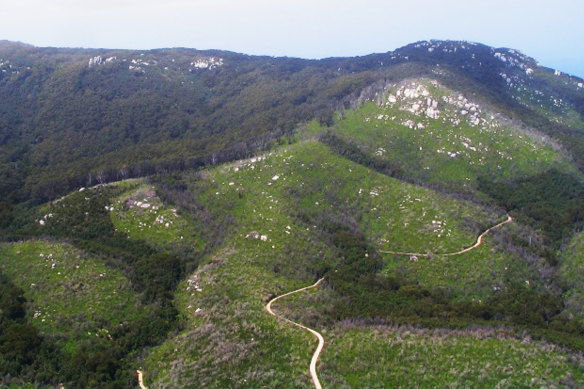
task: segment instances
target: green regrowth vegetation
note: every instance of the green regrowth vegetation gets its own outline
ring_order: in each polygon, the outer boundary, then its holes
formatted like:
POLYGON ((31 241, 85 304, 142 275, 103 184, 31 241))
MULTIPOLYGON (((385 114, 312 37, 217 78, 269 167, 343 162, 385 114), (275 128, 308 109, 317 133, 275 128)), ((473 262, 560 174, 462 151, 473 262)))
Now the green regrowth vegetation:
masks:
MULTIPOLYGON (((214 174, 213 180, 217 190, 207 195, 219 199, 224 195, 234 201, 237 196, 247 197, 246 203, 253 201, 259 207, 263 199, 264 205, 260 216, 259 211, 240 215, 237 207, 232 210, 236 220, 243 216, 272 227, 274 222, 270 205, 285 200, 288 213, 309 224, 308 228, 319 228, 327 217, 345 218, 344 222, 364 232, 382 249, 429 252, 448 252, 472 245, 478 232, 498 220, 499 216, 474 204, 456 199, 382 175, 338 156, 327 147, 317 142, 304 142, 267 156, 261 163, 248 161, 227 167, 223 172, 214 174)), ((276 236, 285 233, 284 228, 276 231, 276 236)))
POLYGON ((235 164, 206 171, 199 178, 192 180, 190 188, 200 206, 209 211, 207 225, 211 228, 227 228, 227 237, 210 255, 203 266, 178 286, 176 295, 177 307, 187 320, 186 329, 150 353, 146 362, 154 385, 161 387, 175 387, 195 382, 202 387, 235 386, 242 387, 303 387, 309 385, 306 362, 310 355, 313 341, 310 336, 275 319, 262 309, 270 296, 303 286, 334 263, 333 251, 312 232, 312 228, 298 223, 286 196, 286 178, 281 170, 278 177, 272 161, 281 160, 281 155, 275 154, 266 158, 257 157, 245 162, 254 166, 246 173, 242 164, 235 164), (182 350, 179 360, 174 350, 182 350), (250 177, 253 172, 260 176, 250 177), (229 220, 228 226, 221 221, 229 220))
POLYGON ((483 244, 475 249, 459 255, 452 256, 412 257, 392 255, 384 255, 386 264, 383 273, 389 276, 414 282, 427 289, 438 290, 451 298, 465 300, 480 301, 498 291, 505 289, 511 280, 519 279, 535 287, 542 287, 537 269, 520 258, 502 250, 495 248, 490 238, 485 238, 483 244))
POLYGON ((80 341, 96 337, 110 339, 110 331, 124 322, 144 317, 145 313, 138 309, 138 296, 132 289, 129 281, 120 270, 105 265, 103 261, 81 251, 66 243, 46 241, 30 241, 12 244, 1 244, 0 255, 3 259, 0 270, 24 290, 28 303, 26 308, 27 318, 44 335, 57 336, 65 341, 65 348, 72 352, 80 341))
MULTIPOLYGON (((134 380, 132 370, 136 365, 137 352, 147 346, 159 343, 170 331, 178 326, 177 312, 172 301, 172 292, 187 268, 195 268, 198 263, 197 252, 190 247, 164 246, 163 241, 148 243, 117 231, 111 220, 112 202, 125 192, 136 193, 144 183, 137 181, 88 189, 74 193, 39 209, 37 218, 21 225, 22 230, 33 236, 66 239, 69 243, 55 243, 44 241, 50 251, 44 253, 44 247, 35 249, 36 241, 20 243, 6 249, 13 261, 21 266, 8 276, 17 279, 19 273, 28 274, 34 278, 23 277, 27 284, 20 285, 31 295, 32 310, 26 312, 33 324, 38 322, 44 336, 42 353, 28 371, 28 381, 52 385, 62 381, 66 386, 85 387, 126 387, 134 380), (33 246, 29 259, 27 250, 33 246), (40 269, 34 269, 33 264, 39 264, 40 269)), ((187 236, 188 231, 177 228, 175 232, 187 236)), ((161 203, 160 207, 163 211, 167 208, 161 203)))
POLYGON ((558 152, 550 142, 491 111, 487 108, 430 80, 418 78, 388 88, 374 101, 366 102, 358 108, 346 112, 344 116, 333 124, 334 133, 351 143, 357 144, 363 153, 388 163, 407 177, 444 188, 470 193, 476 190, 477 178, 486 175, 501 179, 536 174, 554 167, 567 172, 574 172, 568 159, 558 152))
POLYGON ((564 296, 566 304, 567 311, 578 319, 584 325, 584 233, 581 232, 573 237, 565 249, 560 253, 560 261, 557 275, 560 283, 565 287, 566 291, 564 296))
MULTIPOLYGON (((271 317, 262 308, 270 297, 307 285, 325 274, 327 278, 321 312, 312 308, 300 317, 330 332, 339 320, 378 319, 436 327, 461 327, 490 321, 545 327, 558 313, 558 302, 541 291, 540 281, 535 268, 495 245, 489 235, 482 247, 459 256, 441 256, 473 245, 481 232, 503 219, 501 212, 384 175, 339 155, 317 140, 301 140, 296 143, 259 156, 190 174, 154 177, 149 184, 139 180, 87 190, 73 194, 41 210, 32 232, 68 238, 95 254, 102 251, 108 264, 134 286, 127 291, 138 300, 136 307, 147 301, 165 307, 156 314, 162 320, 150 342, 144 339, 147 333, 116 334, 127 343, 132 335, 151 345, 162 339, 165 332, 175 327, 179 331, 142 356, 148 383, 160 387, 175 387, 197 382, 201 387, 226 386, 258 387, 263 386, 301 387, 310 384, 306 366, 315 344, 311 336, 271 317), (429 257, 411 258, 377 254, 378 249, 435 254, 429 257), (527 315, 521 307, 527 304, 543 306, 527 315), (522 303, 516 306, 510 299, 520 290, 522 303), (201 267, 193 272, 199 262, 196 253, 206 255, 201 267), (530 281, 530 285, 516 285, 518 279, 530 281), (175 317, 175 308, 182 319, 180 327, 175 317)), ((294 299, 290 305, 283 304, 281 309, 294 313, 294 299)))
POLYGON ((499 387, 504 388, 527 387, 577 387, 584 379, 584 361, 581 356, 569 353, 551 344, 530 340, 529 337, 518 339, 507 336, 504 330, 485 329, 461 331, 435 330, 425 330, 408 327, 366 327, 355 324, 347 323, 327 332, 327 352, 322 355, 321 375, 324 383, 336 387, 367 387, 374 388, 397 387, 499 387))
POLYGON ((169 249, 187 245, 193 248, 202 249, 202 243, 196 231, 189 220, 181 217, 177 209, 164 204, 157 195, 155 187, 141 182, 138 187, 125 192, 115 199, 113 203, 106 207, 111 216, 111 220, 116 230, 126 234, 131 239, 146 241, 151 245, 169 249))
MULTIPOLYGON (((186 178, 184 192, 173 194, 178 198, 190 198, 189 203, 194 205, 191 215, 206 216, 192 219, 196 225, 208 225, 212 235, 218 227, 224 236, 199 269, 178 286, 176 294, 177 308, 186 320, 186 328, 179 334, 152 350, 145 359, 150 382, 159 387, 174 387, 195 381, 201 386, 232 386, 255 387, 263 385, 291 387, 308 385, 307 364, 314 346, 314 340, 308 335, 283 323, 278 323, 263 310, 263 305, 273 296, 307 285, 339 264, 345 239, 354 232, 361 231, 375 244, 367 249, 372 252, 393 242, 397 248, 421 251, 454 251, 472 245, 480 231, 500 220, 500 216, 469 202, 458 200, 382 175, 339 156, 324 145, 314 141, 304 141, 264 155, 207 170, 186 178)), ((470 275, 462 272, 459 279, 471 296, 485 296, 492 286, 484 281, 492 270, 484 257, 469 255, 468 266, 473 261, 484 261, 484 266, 474 267, 470 275)), ((502 264, 510 258, 497 253, 502 264)))
MULTIPOLYGON (((270 295, 279 294, 302 285, 274 273, 272 269, 276 264, 301 266, 304 260, 300 255, 295 263, 285 256, 271 257, 269 253, 259 254, 256 245, 263 242, 243 240, 219 252, 177 289, 177 308, 187 319, 186 328, 177 335, 151 351, 145 361, 152 386, 167 388, 187 386, 195 383, 200 387, 306 387, 310 385, 306 364, 313 346, 311 337, 302 332, 276 320, 262 309, 270 295)), ((302 253, 313 257, 318 256, 318 252, 303 248, 302 253)))

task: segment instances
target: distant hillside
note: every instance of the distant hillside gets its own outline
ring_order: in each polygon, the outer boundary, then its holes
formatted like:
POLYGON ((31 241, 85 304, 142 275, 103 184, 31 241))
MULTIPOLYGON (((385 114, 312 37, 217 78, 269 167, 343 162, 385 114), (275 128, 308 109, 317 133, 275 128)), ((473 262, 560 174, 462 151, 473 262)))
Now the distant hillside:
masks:
POLYGON ((189 49, 164 49, 148 51, 40 48, 9 42, 0 42, 0 193, 7 202, 44 201, 65 193, 72 188, 120 179, 211 164, 243 157, 293 136, 302 124, 314 119, 330 125, 336 113, 356 107, 361 97, 380 83, 398 82, 411 77, 432 77, 452 89, 489 104, 497 111, 527 127, 534 128, 560 143, 574 159, 580 169, 584 166, 584 85, 583 80, 539 67, 536 61, 510 49, 496 49, 474 43, 432 41, 413 44, 388 53, 352 58, 334 58, 315 61, 289 58, 257 57, 221 51, 200 51, 189 49))

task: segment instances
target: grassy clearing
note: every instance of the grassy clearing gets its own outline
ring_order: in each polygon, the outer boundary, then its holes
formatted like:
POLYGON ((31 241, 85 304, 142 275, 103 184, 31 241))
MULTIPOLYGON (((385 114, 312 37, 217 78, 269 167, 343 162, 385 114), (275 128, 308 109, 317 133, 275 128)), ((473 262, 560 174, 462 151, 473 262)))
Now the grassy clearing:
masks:
MULTIPOLYGON (((129 190, 120 195, 109 207, 112 222, 116 229, 126 234, 130 239, 141 240, 158 247, 167 247, 186 244, 199 249, 203 246, 200 238, 191 222, 180 215, 177 209, 164 204, 157 195, 154 187, 141 181, 136 181, 136 185, 128 188, 129 190)), ((125 187, 115 185, 121 189, 125 187)))
POLYGON ((107 339, 112 327, 145 315, 136 309, 137 297, 130 287, 129 281, 120 271, 107 266, 100 260, 77 249, 66 243, 43 241, 30 241, 12 244, 1 244, 0 249, 0 256, 4 259, 0 265, 3 273, 9 276, 15 284, 24 290, 27 301, 27 319, 44 334, 53 336, 64 337, 69 347, 74 348, 76 343, 83 339, 101 338, 107 339))
POLYGON ((397 387, 497 387, 507 388, 524 387, 573 387, 584 381, 584 361, 582 357, 565 352, 553 345, 524 339, 509 338, 502 330, 470 330, 466 331, 422 330, 409 327, 366 327, 344 323, 331 331, 327 332, 327 348, 322 357, 321 374, 324 382, 333 387, 367 387, 374 388, 397 387))
MULTIPOLYGON (((473 250, 460 255, 446 257, 437 255, 430 258, 420 257, 418 258, 384 254, 386 265, 382 274, 418 282, 420 286, 430 289, 438 289, 455 299, 472 300, 482 300, 497 291, 504 290, 510 280, 523 280, 533 287, 540 287, 539 276, 536 269, 520 258, 496 248, 488 236, 483 241, 483 245, 473 250)), ((502 231, 496 233, 506 233, 502 231)))

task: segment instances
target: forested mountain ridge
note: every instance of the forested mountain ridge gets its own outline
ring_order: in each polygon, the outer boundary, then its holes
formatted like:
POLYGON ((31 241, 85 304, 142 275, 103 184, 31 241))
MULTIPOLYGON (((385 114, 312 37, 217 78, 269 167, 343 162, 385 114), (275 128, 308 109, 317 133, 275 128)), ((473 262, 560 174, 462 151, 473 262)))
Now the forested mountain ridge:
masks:
POLYGON ((251 56, 215 50, 165 49, 147 51, 39 48, 10 42, 0 43, 0 177, 0 194, 10 202, 43 201, 63 194, 72 188, 163 171, 183 169, 243 157, 284 137, 293 136, 299 125, 314 119, 330 124, 335 114, 356 105, 366 89, 377 83, 427 75, 488 102, 505 114, 558 140, 582 167, 582 114, 584 110, 584 87, 582 80, 539 67, 535 61, 513 50, 492 48, 474 43, 431 41, 409 45, 392 52, 361 57, 311 60, 251 56))
POLYGON ((327 78, 339 78, 310 69, 319 75, 312 80, 307 67, 312 62, 304 60, 260 58, 224 52, 203 52, 182 49, 141 52, 53 50, 19 47, 18 54, 2 54, 3 62, 8 67, 2 78, 3 89, 2 130, 4 173, 15 183, 2 191, 12 191, 15 187, 24 186, 23 198, 49 198, 71 186, 90 185, 111 178, 113 172, 118 177, 151 173, 158 167, 175 169, 180 163, 194 166, 229 159, 264 147, 272 140, 292 133, 297 123, 310 120, 318 115, 331 117, 334 109, 331 105, 333 95, 343 96, 373 80, 362 81, 366 75, 346 75, 332 89, 327 78))

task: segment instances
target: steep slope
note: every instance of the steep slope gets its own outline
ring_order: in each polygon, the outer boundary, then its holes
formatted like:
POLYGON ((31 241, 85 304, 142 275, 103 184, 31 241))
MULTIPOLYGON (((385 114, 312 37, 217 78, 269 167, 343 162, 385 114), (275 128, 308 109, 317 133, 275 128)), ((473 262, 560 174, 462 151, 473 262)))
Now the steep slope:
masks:
POLYGON ((584 266, 584 233, 580 232, 572 238, 567 246, 560 255, 560 262, 558 270, 558 277, 561 283, 565 286, 566 290, 564 295, 566 303, 566 310, 569 315, 573 315, 582 323, 584 323, 584 317, 583 313, 584 303, 584 280, 582 270, 584 266))
POLYGON ((493 202, 515 215, 523 222, 539 229, 549 245, 555 248, 581 224, 584 216, 584 181, 582 173, 574 164, 574 159, 558 140, 496 111, 495 107, 448 88, 435 79, 423 78, 378 85, 361 96, 362 105, 353 110, 349 110, 330 127, 322 127, 322 139, 337 152, 392 176, 484 201, 493 202))
POLYGON ((458 90, 469 96, 480 98, 500 112, 511 118, 519 120, 529 127, 537 130, 558 141, 571 154, 580 170, 584 165, 584 161, 581 156, 584 151, 584 140, 581 135, 583 126, 584 104, 584 84, 580 78, 564 74, 560 71, 541 67, 536 60, 525 55, 514 49, 502 48, 494 48, 479 44, 467 42, 437 41, 427 41, 409 45, 396 51, 401 58, 407 57, 408 62, 418 62, 435 66, 431 72, 440 76, 443 83, 453 90, 458 90))
POLYGON ((579 167, 583 167, 584 136, 583 131, 584 90, 582 80, 539 67, 535 61, 515 51, 464 42, 429 41, 410 45, 388 53, 355 58, 334 58, 315 61, 286 58, 256 57, 216 50, 166 49, 147 51, 39 48, 7 42, 0 43, 0 92, 4 98, 0 104, 0 193, 10 202, 50 200, 72 188, 170 170, 177 170, 244 157, 294 133, 299 124, 314 119, 330 124, 335 111, 355 106, 362 91, 371 85, 388 80, 396 84, 410 77, 431 76, 449 88, 490 104, 494 111, 519 120, 560 143, 574 158, 579 167))
POLYGON ((442 70, 435 68, 434 73, 441 73, 450 87, 457 85, 462 86, 481 85, 473 91, 478 95, 485 94, 494 103, 503 111, 514 112, 529 124, 534 123, 539 119, 538 114, 554 121, 561 120, 570 127, 582 129, 582 123, 584 83, 579 78, 564 74, 560 71, 541 67, 536 60, 527 56, 516 50, 507 48, 495 48, 471 42, 439 41, 425 41, 406 46, 391 53, 391 57, 404 58, 408 60, 447 68, 442 70), (521 106, 534 110, 536 121, 529 121, 522 115, 528 112, 517 108, 521 106), (461 79, 456 74, 465 76, 468 80, 461 79), (573 114, 566 115, 569 111, 573 114))
MULTIPOLYGON (((223 243, 200 268, 177 288, 178 309, 188 318, 188 327, 181 333, 150 353, 146 367, 153 387, 173 387, 195 382, 202 387, 225 385, 252 387, 260 385, 295 387, 308 385, 308 362, 313 351, 308 335, 276 322, 262 310, 269 296, 305 286, 329 269, 329 275, 343 269, 343 263, 350 255, 351 235, 368 247, 370 255, 375 256, 375 249, 392 244, 413 250, 438 250, 464 247, 472 244, 476 233, 466 227, 465 219, 485 225, 498 216, 471 203, 450 199, 435 192, 380 175, 336 155, 316 142, 302 142, 273 153, 206 171, 194 179, 192 191, 200 205, 212 212, 211 217, 229 217, 228 232, 223 243), (436 218, 441 221, 443 231, 437 231, 436 218)), ((488 239, 484 251, 466 258, 451 260, 455 275, 446 270, 437 279, 418 277, 419 273, 406 271, 402 275, 404 284, 419 282, 425 287, 459 299, 486 298, 499 290, 508 288, 507 280, 528 277, 534 288, 540 288, 539 276, 529 264, 507 252, 498 250, 488 239)), ((302 311, 299 321, 315 328, 325 328, 324 336, 334 329, 330 325, 346 315, 342 294, 342 285, 326 281, 322 299, 312 308, 303 311, 302 304, 292 309, 293 317, 302 311)), ((354 316, 366 315, 368 308, 373 318, 392 311, 388 306, 359 307, 364 302, 355 299, 351 308, 354 316)), ((441 273, 448 267, 440 260, 419 259, 417 265, 428 268, 428 273, 441 273)), ((405 293, 417 293, 412 283, 399 294, 403 300, 405 293)), ((334 347, 331 352, 341 359, 349 356, 341 356, 334 347)), ((395 259, 389 259, 385 262, 389 267, 395 259)))
POLYGON ((149 51, 44 49, 5 43, 0 48, 0 62, 7 68, 0 75, 0 87, 4 97, 0 115, 3 173, 6 177, 2 191, 24 201, 31 198, 44 200, 66 193, 67 189, 170 169, 182 169, 241 157, 283 136, 291 134, 297 123, 317 117, 329 118, 335 101, 373 81, 373 77, 365 72, 357 75, 337 73, 334 64, 324 66, 319 62, 296 59, 256 57, 226 52, 174 49, 149 51))
POLYGON ((522 127, 493 109, 445 87, 433 79, 412 79, 396 84, 387 84, 375 97, 375 101, 367 102, 361 107, 348 113, 333 126, 336 132, 355 144, 369 156, 384 161, 403 177, 407 177, 460 192, 472 193, 477 186, 477 178, 487 176, 492 180, 533 175, 554 168, 565 171, 575 173, 570 160, 560 152, 558 145, 535 130, 522 127))

